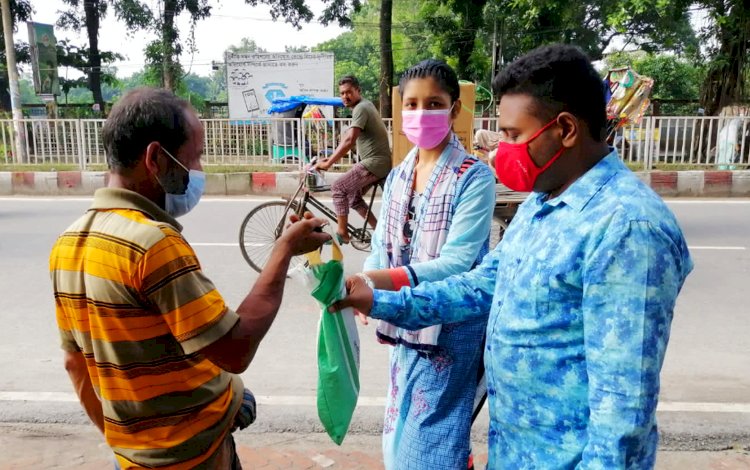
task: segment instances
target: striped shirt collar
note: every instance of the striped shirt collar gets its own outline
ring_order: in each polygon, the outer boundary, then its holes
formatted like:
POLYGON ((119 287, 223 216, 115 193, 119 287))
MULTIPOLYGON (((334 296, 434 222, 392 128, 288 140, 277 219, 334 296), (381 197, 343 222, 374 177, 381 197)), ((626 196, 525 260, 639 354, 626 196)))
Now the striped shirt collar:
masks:
POLYGON ((94 200, 90 210, 126 209, 135 210, 143 213, 153 220, 166 223, 173 226, 176 230, 181 232, 183 227, 175 218, 171 216, 152 201, 138 193, 126 189, 118 188, 102 188, 95 191, 94 200))

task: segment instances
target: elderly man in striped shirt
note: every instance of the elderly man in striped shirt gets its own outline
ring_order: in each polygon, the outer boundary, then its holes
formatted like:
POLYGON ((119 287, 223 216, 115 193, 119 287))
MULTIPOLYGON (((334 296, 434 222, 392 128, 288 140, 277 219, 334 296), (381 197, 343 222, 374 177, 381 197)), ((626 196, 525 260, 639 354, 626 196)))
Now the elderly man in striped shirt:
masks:
POLYGON ((193 250, 182 234, 176 218, 188 212, 199 202, 205 179, 201 165, 203 129, 192 107, 166 90, 142 88, 125 95, 113 109, 102 133, 110 170, 109 187, 97 191, 91 208, 59 237, 51 253, 50 268, 56 303, 56 313, 66 367, 85 412, 102 432, 116 456, 116 468, 240 469, 231 431, 254 420, 254 402, 238 375, 248 367, 279 309, 290 258, 318 247, 331 237, 317 230, 324 222, 310 217, 292 224, 277 242, 266 268, 236 311, 229 308, 211 281, 205 275, 193 250))

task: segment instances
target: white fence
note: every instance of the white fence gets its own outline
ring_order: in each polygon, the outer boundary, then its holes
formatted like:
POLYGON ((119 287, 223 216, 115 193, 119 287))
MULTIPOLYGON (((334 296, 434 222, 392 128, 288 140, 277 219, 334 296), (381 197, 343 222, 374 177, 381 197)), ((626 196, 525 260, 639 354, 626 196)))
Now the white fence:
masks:
MULTIPOLYGON (((750 117, 647 117, 640 124, 620 129, 612 142, 618 149, 622 159, 638 169, 665 168, 715 168, 726 169, 750 167, 750 117)), ((313 156, 329 156, 337 146, 350 123, 349 119, 312 119, 271 118, 251 121, 234 121, 226 119, 203 119, 205 133, 204 160, 207 165, 247 165, 271 167, 281 165, 298 165, 313 156)), ((102 120, 26 119, 21 122, 28 164, 71 165, 85 169, 107 166, 101 138, 102 120)), ((12 120, 0 120, 0 163, 20 163, 14 154, 15 127, 12 120)), ((475 119, 475 129, 497 130, 497 120, 493 118, 475 119)), ((345 166, 354 162, 354 151, 339 163, 345 166)), ((392 141, 392 121, 386 118, 385 123, 392 141)))

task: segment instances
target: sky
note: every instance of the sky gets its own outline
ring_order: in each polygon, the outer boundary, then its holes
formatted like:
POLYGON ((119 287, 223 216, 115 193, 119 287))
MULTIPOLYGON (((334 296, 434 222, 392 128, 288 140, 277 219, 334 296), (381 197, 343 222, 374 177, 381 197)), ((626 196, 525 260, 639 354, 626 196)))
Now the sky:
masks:
MULTIPOLYGON (((212 0, 212 14, 208 19, 197 22, 195 33, 198 50, 193 55, 185 51, 180 60, 185 69, 200 75, 210 75, 212 61, 223 61, 223 51, 232 44, 239 44, 244 36, 253 39, 261 47, 271 52, 283 52, 286 45, 298 46, 303 45, 312 46, 337 36, 346 31, 336 25, 326 26, 313 22, 304 25, 300 31, 282 21, 272 22, 269 6, 251 7, 242 0, 212 0)), ((127 59, 114 63, 121 78, 142 70, 144 63, 144 47, 157 36, 151 31, 140 31, 133 35, 129 35, 126 27, 115 18, 114 12, 110 10, 100 29, 100 50, 120 52, 127 59)), ((59 16, 58 12, 67 9, 63 0, 32 0, 34 11, 32 22, 54 24, 59 16)), ((56 39, 69 39, 73 44, 88 45, 87 32, 69 31, 56 28, 56 39)), ((183 13, 178 19, 181 38, 187 38, 189 31, 189 14, 183 13)), ((27 25, 23 24, 17 29, 16 40, 28 41, 27 25)), ((324 7, 320 0, 307 0, 317 17, 324 7)), ((157 12, 162 4, 161 0, 142 0, 157 12)), ((70 70, 71 79, 77 74, 70 70)), ((60 69, 60 74, 64 76, 66 70, 60 69)))

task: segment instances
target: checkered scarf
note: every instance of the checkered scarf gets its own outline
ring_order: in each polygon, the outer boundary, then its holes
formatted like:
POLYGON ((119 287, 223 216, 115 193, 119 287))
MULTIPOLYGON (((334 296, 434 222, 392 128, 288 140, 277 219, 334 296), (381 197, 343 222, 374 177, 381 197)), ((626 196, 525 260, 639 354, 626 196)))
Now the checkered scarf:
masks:
MULTIPOLYGON (((391 176, 391 183, 383 199, 388 205, 385 220, 384 242, 390 268, 431 261, 439 256, 441 249, 447 238, 454 210, 458 177, 461 173, 461 167, 467 157, 467 153, 456 135, 452 134, 450 141, 439 158, 416 208, 412 222, 413 232, 410 243, 404 236, 404 227, 408 220, 409 207, 413 196, 413 181, 418 152, 416 147, 408 154, 403 163, 393 170, 397 173, 391 176)), ((381 341, 387 344, 402 344, 408 347, 425 352, 435 352, 441 328, 441 324, 413 331, 403 329, 384 321, 379 321, 376 334, 381 341)))

